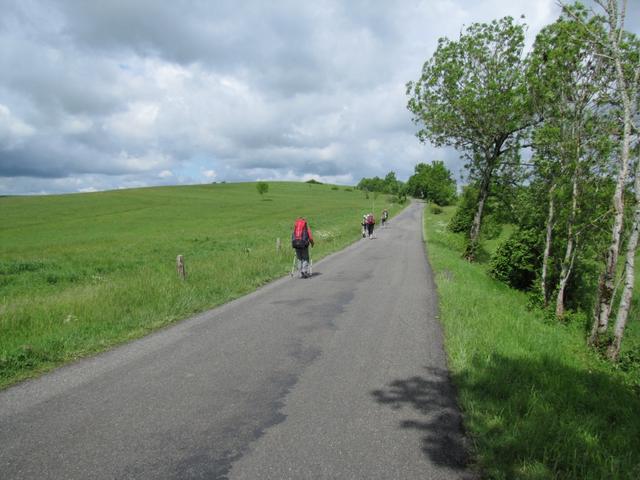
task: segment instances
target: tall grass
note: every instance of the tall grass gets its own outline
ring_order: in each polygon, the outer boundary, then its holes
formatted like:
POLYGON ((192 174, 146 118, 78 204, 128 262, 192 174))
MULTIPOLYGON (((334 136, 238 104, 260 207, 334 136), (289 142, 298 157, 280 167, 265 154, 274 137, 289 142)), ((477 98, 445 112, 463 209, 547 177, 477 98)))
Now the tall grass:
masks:
MULTIPOLYGON (((317 242, 311 254, 316 260, 355 241, 359 236, 361 215, 373 207, 363 192, 301 183, 271 183, 268 195, 258 196, 254 183, 137 189, 96 193, 39 197, 0 197, 0 246, 0 387, 78 357, 102 350, 240 296, 286 273, 292 262, 289 236, 295 218, 302 214, 308 219, 317 242), (187 281, 179 280, 174 269, 177 254, 185 255, 187 281), (281 238, 282 250, 276 253, 276 238, 281 238)), ((398 210, 398 205, 387 205, 384 196, 376 200, 376 210, 389 207, 392 214, 398 210)))
MULTIPOLYGON (((640 391, 637 387, 636 372, 625 372, 610 365, 584 346, 584 321, 561 323, 545 320, 541 311, 527 309, 527 296, 490 278, 485 264, 470 264, 461 259, 462 238, 445 230, 452 211, 449 207, 443 214, 435 215, 425 210, 425 233, 429 258, 434 270, 440 299, 441 318, 445 331, 445 340, 453 379, 458 389, 466 425, 473 442, 475 460, 484 477, 495 479, 640 479, 640 391)), ((637 339, 633 330, 630 344, 637 339)))

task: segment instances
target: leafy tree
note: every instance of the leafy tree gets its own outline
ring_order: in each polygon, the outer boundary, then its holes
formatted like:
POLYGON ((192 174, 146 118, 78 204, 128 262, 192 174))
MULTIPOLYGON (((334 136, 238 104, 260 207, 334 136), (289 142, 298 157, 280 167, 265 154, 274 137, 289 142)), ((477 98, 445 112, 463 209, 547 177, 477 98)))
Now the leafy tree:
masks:
POLYGON ((264 182, 258 182, 256 185, 257 192, 262 196, 268 192, 269 188, 269 187, 268 183, 264 182))
MULTIPOLYGON (((583 238, 579 238, 582 224, 589 223, 588 187, 599 181, 596 176, 603 171, 602 159, 608 158, 606 139, 608 135, 607 114, 596 107, 602 102, 602 86, 608 76, 590 46, 581 23, 564 14, 559 20, 543 29, 537 36, 529 66, 529 83, 535 106, 544 120, 536 129, 534 135, 534 175, 549 187, 538 204, 547 204, 547 213, 540 288, 546 306, 549 293, 548 278, 553 257, 552 247, 554 235, 564 236, 564 254, 559 261, 556 294, 556 315, 562 318, 565 308, 565 293, 580 249, 585 246, 583 238), (557 231, 556 224, 562 225, 564 232, 557 231)), ((594 32, 604 32, 598 19, 591 19, 590 26, 594 32)), ((586 19, 586 11, 580 7, 572 11, 582 19, 586 19)))
POLYGON ((451 174, 442 161, 435 161, 430 164, 420 163, 415 166, 414 173, 407 182, 407 192, 411 195, 417 198, 422 198, 441 206, 448 205, 454 201, 456 196, 456 183, 451 174))
POLYGON ((408 107, 414 116, 413 121, 423 127, 416 133, 421 142, 429 141, 437 146, 449 145, 459 150, 467 161, 470 180, 478 182, 478 194, 475 213, 469 235, 469 244, 464 256, 473 261, 477 247, 485 205, 494 177, 518 161, 522 135, 532 122, 524 74, 525 62, 523 58, 524 28, 509 17, 488 23, 476 23, 467 28, 457 41, 441 38, 435 53, 423 66, 421 79, 407 83, 408 107))
POLYGON ((376 176, 372 178, 362 178, 356 188, 369 192, 379 192, 393 194, 398 194, 403 185, 402 182, 398 181, 396 178, 395 172, 391 171, 382 180, 380 177, 376 176))

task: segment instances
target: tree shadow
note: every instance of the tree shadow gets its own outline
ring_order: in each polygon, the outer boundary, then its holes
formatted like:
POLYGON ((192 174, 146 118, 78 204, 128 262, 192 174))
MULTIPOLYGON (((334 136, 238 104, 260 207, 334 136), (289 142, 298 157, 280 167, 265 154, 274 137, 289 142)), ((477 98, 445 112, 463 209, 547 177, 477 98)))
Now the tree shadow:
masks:
MULTIPOLYGON (((468 462, 468 446, 463 427, 462 418, 455 400, 455 392, 446 370, 433 368, 425 368, 425 376, 416 376, 391 382, 385 389, 372 391, 372 395, 377 402, 389 406, 394 409, 410 408, 414 418, 406 419, 401 422, 401 428, 412 429, 425 433, 422 439, 422 450, 432 463, 463 473, 467 470, 468 462)), ((470 479, 472 474, 468 473, 470 479)))
MULTIPOLYGON (((640 479, 640 394, 612 372, 585 369, 563 363, 554 358, 512 358, 500 355, 474 357, 470 368, 452 377, 464 402, 465 422, 472 434, 474 446, 474 461, 485 477, 530 479, 555 478, 595 478, 640 479)), ((402 428, 418 429, 423 432, 422 449, 432 462, 458 469, 464 467, 466 442, 462 437, 458 414, 452 408, 451 392, 446 372, 428 369, 425 376, 393 381, 386 389, 372 392, 377 401, 395 408, 409 407, 420 417, 404 421, 402 428)))

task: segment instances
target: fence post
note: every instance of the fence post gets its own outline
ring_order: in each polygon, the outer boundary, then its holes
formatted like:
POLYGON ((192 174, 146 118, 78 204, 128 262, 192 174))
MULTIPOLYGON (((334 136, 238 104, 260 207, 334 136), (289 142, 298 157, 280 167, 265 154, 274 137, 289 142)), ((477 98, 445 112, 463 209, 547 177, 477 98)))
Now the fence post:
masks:
POLYGON ((176 267, 179 278, 180 277, 183 281, 186 277, 186 273, 183 255, 178 255, 176 261, 176 267))
POLYGON ((276 252, 279 253, 281 249, 281 240, 279 236, 276 240, 276 252))

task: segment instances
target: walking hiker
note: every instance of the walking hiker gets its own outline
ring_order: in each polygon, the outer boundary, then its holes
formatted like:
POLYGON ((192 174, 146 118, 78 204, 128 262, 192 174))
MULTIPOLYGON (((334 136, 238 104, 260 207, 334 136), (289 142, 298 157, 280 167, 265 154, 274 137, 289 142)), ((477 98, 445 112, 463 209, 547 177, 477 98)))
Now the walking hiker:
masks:
POLYGON ((309 265, 310 261, 309 256, 309 245, 314 246, 314 242, 310 228, 307 223, 305 218, 301 217, 295 220, 292 236, 292 247, 295 248, 297 267, 302 279, 310 277, 309 265))
POLYGON ((367 220, 366 222, 367 216, 368 215, 364 214, 361 221, 362 234, 362 238, 365 238, 367 235, 367 220))
POLYGON ((373 239, 373 233, 374 229, 375 221, 374 217, 372 213, 369 213, 366 217, 366 223, 369 239, 373 239))
POLYGON ((381 223, 382 227, 384 227, 387 221, 389 213, 387 209, 384 209, 382 213, 381 219, 381 223))

